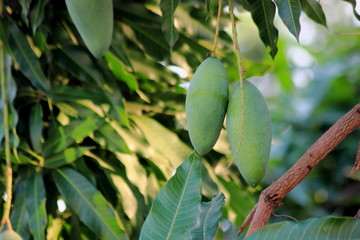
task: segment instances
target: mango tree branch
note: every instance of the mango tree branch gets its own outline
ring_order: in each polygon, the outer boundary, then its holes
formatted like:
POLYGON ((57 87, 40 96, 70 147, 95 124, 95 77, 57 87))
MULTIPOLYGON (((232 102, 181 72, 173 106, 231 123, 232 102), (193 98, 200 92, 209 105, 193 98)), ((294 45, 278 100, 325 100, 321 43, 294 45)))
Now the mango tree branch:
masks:
POLYGON ((247 236, 257 231, 267 224, 273 210, 280 206, 282 199, 309 174, 312 169, 319 164, 320 161, 336 146, 349 134, 360 126, 360 104, 357 104, 347 113, 342 117, 317 140, 295 164, 282 176, 276 181, 272 183, 269 187, 262 191, 254 213, 250 213, 253 217, 247 233, 247 236))
POLYGON ((356 157, 354 166, 350 174, 351 175, 355 174, 356 172, 360 170, 360 140, 359 143, 356 157))

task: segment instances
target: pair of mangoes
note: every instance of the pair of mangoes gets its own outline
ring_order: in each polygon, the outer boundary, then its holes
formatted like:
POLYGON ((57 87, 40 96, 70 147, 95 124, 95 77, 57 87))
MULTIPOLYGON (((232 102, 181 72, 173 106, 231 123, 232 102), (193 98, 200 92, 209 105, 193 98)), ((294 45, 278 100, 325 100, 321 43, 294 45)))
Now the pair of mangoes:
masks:
POLYGON ((248 81, 244 81, 242 92, 239 83, 234 89, 229 99, 227 74, 223 65, 217 58, 209 58, 200 64, 194 75, 189 87, 186 98, 186 112, 189 134, 191 142, 196 152, 202 156, 208 153, 214 146, 220 134, 225 116, 227 114, 226 124, 228 137, 234 160, 244 178, 250 185, 255 186, 260 182, 264 175, 268 164, 271 141, 271 121, 269 111, 262 95, 256 87, 248 81), (242 98, 241 92, 245 93, 242 98))

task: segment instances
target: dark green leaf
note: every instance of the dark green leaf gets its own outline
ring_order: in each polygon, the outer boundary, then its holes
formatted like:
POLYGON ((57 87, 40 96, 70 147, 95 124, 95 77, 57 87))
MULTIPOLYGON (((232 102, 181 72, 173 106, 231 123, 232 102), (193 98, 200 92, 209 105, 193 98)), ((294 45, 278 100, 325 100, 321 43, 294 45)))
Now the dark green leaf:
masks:
POLYGON ((36 31, 39 26, 42 22, 44 18, 44 12, 45 14, 44 8, 45 10, 45 5, 47 4, 48 0, 36 0, 35 4, 30 13, 30 21, 32 29, 33 34, 35 34, 36 31))
POLYGON ((224 195, 221 193, 215 196, 214 196, 210 202, 202 202, 201 204, 200 221, 200 226, 195 229, 191 232, 191 239, 202 240, 213 240, 218 226, 219 221, 222 215, 222 207, 225 203, 224 199, 224 195))
POLYGON ((275 4, 270 0, 256 0, 252 1, 248 0, 244 0, 248 2, 244 6, 247 10, 251 12, 252 18, 259 30, 260 37, 262 41, 268 49, 272 58, 275 58, 277 51, 278 30, 275 27, 273 23, 275 15, 276 9, 275 4))
POLYGON ((39 89, 45 93, 50 95, 50 85, 49 81, 44 74, 42 70, 39 62, 36 56, 32 50, 24 35, 15 24, 11 24, 10 29, 10 33, 9 44, 13 52, 16 62, 19 64, 20 70, 30 81, 35 88, 39 89))
POLYGON ((114 211, 100 192, 83 176, 71 168, 61 168, 53 172, 53 177, 56 185, 66 202, 79 217, 82 222, 88 227, 100 238, 105 240, 112 239, 126 239, 119 225, 114 211))
POLYGON ((302 10, 313 20, 318 23, 326 27, 327 26, 326 19, 325 15, 321 6, 317 0, 300 0, 302 10))
POLYGON ((73 162, 79 158, 84 155, 84 153, 90 149, 92 148, 88 147, 73 147, 71 148, 67 148, 63 151, 50 156, 46 158, 45 159, 44 163, 44 167, 51 168, 56 168, 73 162))
POLYGON ((265 239, 330 239, 334 240, 355 239, 360 239, 360 219, 345 217, 324 217, 322 218, 314 218, 299 222, 294 222, 288 221, 277 223, 267 225, 257 232, 254 233, 247 238, 248 240, 265 239))
POLYGON ((278 12, 282 20, 289 30, 295 37, 299 42, 299 36, 301 28, 299 20, 301 12, 301 6, 299 0, 275 0, 275 4, 276 3, 278 8, 278 12))
POLYGON ((358 12, 357 14, 356 7, 357 3, 356 0, 342 0, 348 2, 352 5, 353 9, 354 16, 360 21, 360 16, 358 12))
POLYGON ((181 0, 161 0, 160 5, 160 6, 162 13, 162 31, 170 47, 170 49, 172 49, 178 38, 178 33, 174 25, 175 11, 180 1, 181 0))
POLYGON ((217 5, 218 1, 216 0, 206 0, 206 8, 207 12, 206 16, 206 20, 213 15, 214 11, 215 10, 216 10, 218 3, 217 5))
POLYGON ((25 202, 26 200, 27 211, 29 215, 29 228, 35 240, 41 240, 45 239, 45 235, 46 221, 47 218, 46 213, 45 203, 46 199, 44 181, 43 183, 42 173, 34 170, 31 175, 28 179, 26 187, 26 195, 25 202))
POLYGON ((41 153, 41 149, 42 125, 42 117, 43 113, 42 112, 42 108, 40 103, 36 103, 38 104, 35 104, 30 113, 29 126, 31 143, 33 148, 37 153, 41 153))
POLYGON ((158 194, 153 203, 149 214, 146 219, 141 231, 140 239, 188 239, 190 236, 190 232, 196 225, 200 212, 201 190, 201 180, 200 159, 193 152, 182 164, 177 170, 175 174, 171 179, 167 181, 158 194))
POLYGON ((56 101, 69 102, 73 102, 77 100, 83 100, 87 99, 92 101, 98 104, 107 102, 106 96, 100 92, 95 90, 93 87, 74 88, 74 87, 67 86, 63 85, 65 86, 56 86, 53 91, 53 99, 56 103, 56 101))
POLYGON ((30 8, 30 2, 31 4, 32 0, 19 0, 19 2, 22 8, 21 15, 24 22, 28 25, 28 18, 27 18, 30 8))

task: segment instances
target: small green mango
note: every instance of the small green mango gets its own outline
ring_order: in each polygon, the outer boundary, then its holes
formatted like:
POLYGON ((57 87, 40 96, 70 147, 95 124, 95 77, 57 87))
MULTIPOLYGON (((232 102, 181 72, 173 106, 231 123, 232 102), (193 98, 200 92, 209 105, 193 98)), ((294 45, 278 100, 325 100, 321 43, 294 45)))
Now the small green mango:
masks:
POLYGON ((227 106, 228 98, 228 84, 227 75, 222 63, 217 58, 208 58, 200 64, 194 75, 187 92, 186 101, 186 113, 188 129, 191 142, 195 150, 199 155, 203 156, 211 150, 215 144, 220 134, 223 124, 227 106))
POLYGON ((0 233, 0 240, 22 240, 22 237, 14 231, 12 230, 6 230, 0 233))
POLYGON ((66 0, 66 5, 71 18, 73 21, 85 44, 91 53, 97 58, 102 56, 108 49, 110 45, 112 37, 113 31, 113 5, 112 0, 66 0))
POLYGON ((248 183, 254 187, 259 184, 265 174, 268 164, 270 152, 272 134, 270 114, 265 101, 262 95, 256 87, 251 83, 245 80, 244 85, 244 122, 242 128, 242 102, 240 88, 239 84, 235 87, 230 97, 227 115, 226 125, 229 142, 231 150, 234 156, 234 160, 241 174, 248 183), (241 136, 242 134, 242 141, 239 143, 241 136))

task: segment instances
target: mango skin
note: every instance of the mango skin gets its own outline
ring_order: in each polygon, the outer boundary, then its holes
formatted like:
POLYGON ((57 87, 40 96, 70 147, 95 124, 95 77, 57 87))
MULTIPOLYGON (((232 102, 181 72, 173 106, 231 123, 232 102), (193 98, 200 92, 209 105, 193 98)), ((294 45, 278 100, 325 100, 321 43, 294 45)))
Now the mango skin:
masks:
POLYGON ((22 240, 22 237, 14 231, 10 230, 6 230, 0 233, 0 240, 22 240))
POLYGON ((188 129, 191 142, 196 152, 201 156, 203 156, 209 152, 215 144, 220 134, 223 124, 228 102, 228 84, 227 75, 222 63, 217 58, 208 58, 200 64, 194 75, 187 92, 186 101, 186 113, 188 129))
POLYGON ((112 0, 66 0, 66 5, 71 18, 74 22, 75 26, 84 42, 86 46, 93 55, 98 58, 102 56, 108 49, 110 45, 112 37, 113 31, 113 5, 112 0))
POLYGON ((230 97, 227 115, 226 126, 230 147, 233 154, 234 160, 241 174, 247 182, 253 187, 257 186, 264 176, 267 168, 269 159, 272 135, 270 114, 265 101, 262 95, 256 87, 251 83, 245 80, 244 85, 244 118, 243 137, 239 147, 240 136, 242 128, 241 123, 242 116, 241 111, 241 105, 240 83, 235 87, 230 97))

